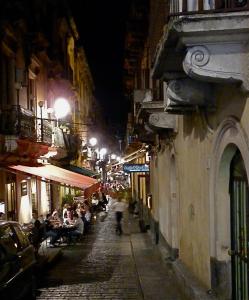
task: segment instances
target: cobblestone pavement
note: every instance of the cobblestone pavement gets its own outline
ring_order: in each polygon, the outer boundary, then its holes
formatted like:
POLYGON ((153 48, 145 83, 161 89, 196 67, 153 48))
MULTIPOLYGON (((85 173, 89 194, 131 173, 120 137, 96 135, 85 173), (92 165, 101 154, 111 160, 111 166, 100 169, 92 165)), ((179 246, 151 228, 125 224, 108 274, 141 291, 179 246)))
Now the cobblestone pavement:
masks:
POLYGON ((107 218, 102 222, 97 222, 90 233, 84 237, 84 241, 80 244, 64 247, 62 257, 58 263, 50 269, 40 284, 38 299, 88 299, 92 300, 104 299, 113 300, 134 299, 138 300, 142 299, 169 300, 184 300, 175 287, 165 295, 164 290, 165 285, 164 276, 167 280, 169 273, 165 276, 165 270, 160 271, 160 262, 158 262, 155 270, 151 262, 145 267, 143 257, 145 257, 146 263, 153 260, 153 253, 151 247, 144 255, 140 256, 140 248, 145 245, 142 236, 145 234, 139 233, 131 234, 134 227, 132 228, 128 217, 124 223, 124 233, 121 237, 115 234, 115 227, 113 213, 109 212, 107 218), (164 296, 160 295, 160 290, 162 290, 164 296))

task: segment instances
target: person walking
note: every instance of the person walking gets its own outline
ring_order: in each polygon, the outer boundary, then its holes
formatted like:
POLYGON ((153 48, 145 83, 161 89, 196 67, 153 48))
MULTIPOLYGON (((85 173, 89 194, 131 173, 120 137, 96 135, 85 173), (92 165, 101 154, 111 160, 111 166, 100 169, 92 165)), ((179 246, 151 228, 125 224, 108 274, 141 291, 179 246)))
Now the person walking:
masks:
POLYGON ((112 208, 115 212, 116 222, 116 233, 120 235, 122 235, 123 232, 122 227, 122 223, 123 213, 126 209, 127 208, 127 204, 122 201, 121 197, 118 197, 116 202, 112 205, 112 208))

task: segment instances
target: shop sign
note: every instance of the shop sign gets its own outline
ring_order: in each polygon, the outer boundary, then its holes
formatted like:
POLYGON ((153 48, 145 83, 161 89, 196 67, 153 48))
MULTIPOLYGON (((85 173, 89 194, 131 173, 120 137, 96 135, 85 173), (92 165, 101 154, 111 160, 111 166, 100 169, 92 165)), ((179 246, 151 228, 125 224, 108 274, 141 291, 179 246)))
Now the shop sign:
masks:
POLYGON ((149 165, 145 164, 123 164, 123 170, 125 173, 136 172, 149 172, 149 165))

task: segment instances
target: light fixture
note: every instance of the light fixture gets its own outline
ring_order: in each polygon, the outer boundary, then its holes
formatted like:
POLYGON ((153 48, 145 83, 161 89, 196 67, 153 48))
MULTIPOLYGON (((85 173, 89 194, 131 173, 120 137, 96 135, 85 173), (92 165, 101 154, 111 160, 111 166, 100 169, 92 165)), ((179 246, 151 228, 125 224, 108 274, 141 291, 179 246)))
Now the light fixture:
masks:
POLYGON ((42 143, 44 138, 43 127, 43 120, 42 109, 44 105, 44 101, 40 100, 38 103, 38 104, 40 108, 40 116, 41 120, 40 123, 41 129, 40 127, 41 133, 41 141, 42 143))
POLYGON ((117 156, 115 155, 117 154, 111 154, 111 159, 114 160, 115 160, 117 156))
POLYGON ((90 138, 89 142, 91 146, 95 146, 97 143, 97 139, 95 137, 91 137, 93 138, 90 138))
POLYGON ((100 158, 100 159, 104 159, 107 152, 107 149, 105 148, 101 148, 99 152, 100 158))
POLYGON ((71 111, 70 106, 68 102, 65 98, 57 98, 54 104, 54 108, 55 116, 57 119, 63 118, 71 111))

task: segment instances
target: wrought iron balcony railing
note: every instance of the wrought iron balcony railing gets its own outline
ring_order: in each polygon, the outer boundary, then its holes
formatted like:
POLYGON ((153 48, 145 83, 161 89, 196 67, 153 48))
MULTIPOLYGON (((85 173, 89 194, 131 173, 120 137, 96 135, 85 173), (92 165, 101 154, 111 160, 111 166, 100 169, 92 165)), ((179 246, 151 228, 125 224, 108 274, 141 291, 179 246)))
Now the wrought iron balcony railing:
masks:
POLYGON ((38 142, 43 142, 48 144, 52 144, 52 126, 48 120, 42 120, 42 127, 41 124, 41 119, 37 119, 34 114, 30 111, 22 107, 17 105, 13 105, 7 109, 2 110, 0 114, 0 134, 7 135, 12 135, 38 142))
POLYGON ((232 12, 245 10, 249 10, 249 0, 170 0, 169 4, 167 8, 169 17, 185 15, 191 14, 202 13, 215 13, 232 12))
POLYGON ((50 122, 47 120, 42 120, 43 123, 41 127, 41 123, 38 118, 37 123, 37 141, 40 142, 47 144, 52 144, 52 138, 53 128, 51 122, 50 122), (38 123, 39 121, 39 125, 38 123))

